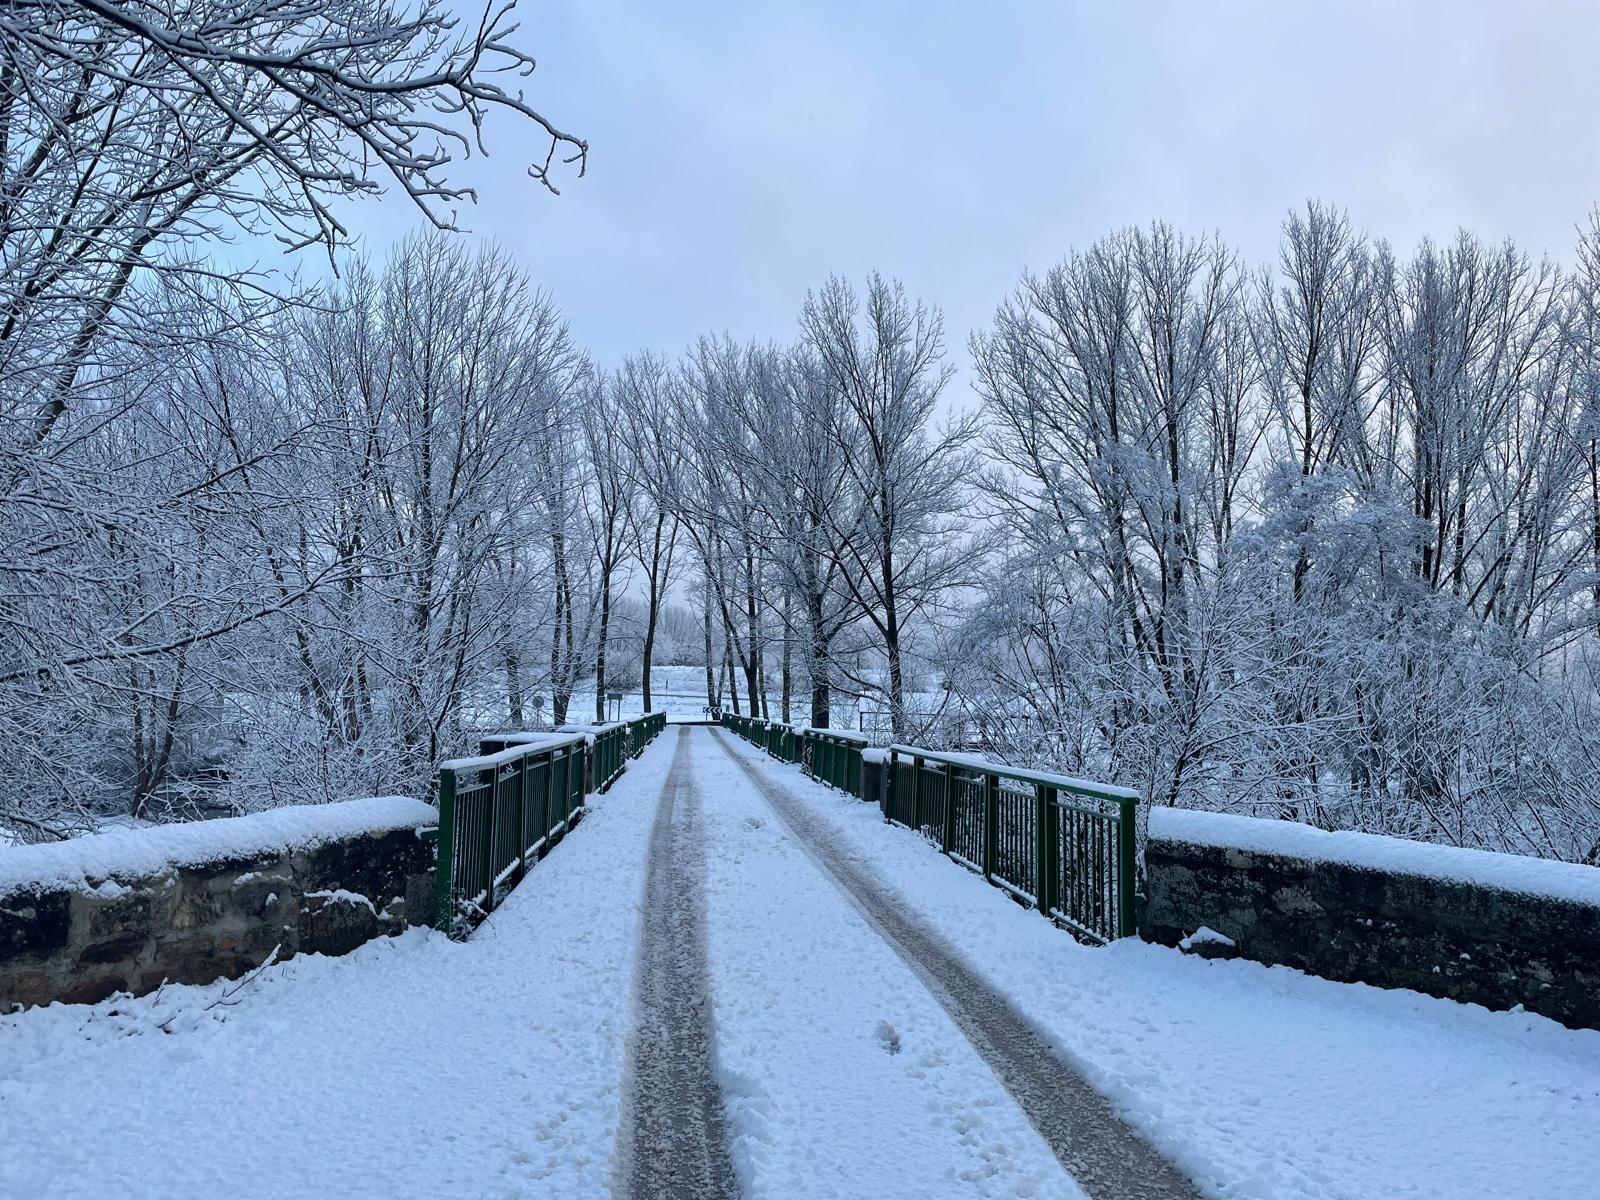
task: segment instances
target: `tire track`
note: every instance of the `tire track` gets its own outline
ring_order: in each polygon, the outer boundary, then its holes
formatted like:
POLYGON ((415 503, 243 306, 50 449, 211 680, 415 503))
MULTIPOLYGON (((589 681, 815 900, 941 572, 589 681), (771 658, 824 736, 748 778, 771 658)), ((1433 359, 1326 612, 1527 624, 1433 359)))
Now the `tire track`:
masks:
POLYGON ((705 867, 700 798, 694 784, 688 731, 680 727, 672 764, 654 816, 649 843, 642 933, 635 987, 637 1021, 629 1054, 628 1080, 619 1134, 618 1193, 630 1200, 732 1200, 740 1195, 727 1145, 722 1096, 712 1074, 707 987, 704 880, 705 867))
POLYGON ((927 987, 1004 1086, 1065 1169, 1092 1200, 1197 1200, 1200 1194, 1190 1179, 1129 1127, 1111 1107, 1008 1000, 962 962, 935 934, 902 913, 871 879, 856 868, 827 825, 800 800, 752 766, 719 729, 713 731, 719 746, 739 767, 807 853, 927 987))

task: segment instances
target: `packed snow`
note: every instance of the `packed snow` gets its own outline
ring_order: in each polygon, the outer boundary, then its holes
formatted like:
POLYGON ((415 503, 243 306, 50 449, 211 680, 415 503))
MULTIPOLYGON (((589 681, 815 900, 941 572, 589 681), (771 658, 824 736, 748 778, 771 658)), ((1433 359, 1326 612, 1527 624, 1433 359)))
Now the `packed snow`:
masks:
POLYGON ((1149 836, 1195 845, 1345 865, 1379 871, 1412 874, 1445 881, 1520 892, 1587 905, 1600 905, 1600 868, 1574 863, 1412 841, 1378 835, 1344 831, 1326 831, 1295 822, 1158 806, 1150 811, 1149 836))
POLYGON ((928 990, 795 842, 731 761, 715 746, 699 745, 694 775, 707 801, 708 915, 713 1013, 735 1159, 750 1195, 799 1199, 850 1196, 1081 1197, 1039 1136, 928 990))

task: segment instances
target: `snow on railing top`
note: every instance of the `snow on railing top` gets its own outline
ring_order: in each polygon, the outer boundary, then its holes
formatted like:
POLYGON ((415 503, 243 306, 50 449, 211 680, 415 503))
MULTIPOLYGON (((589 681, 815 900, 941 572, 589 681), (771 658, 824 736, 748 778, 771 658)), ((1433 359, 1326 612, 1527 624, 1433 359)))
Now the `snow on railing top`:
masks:
POLYGON ((1004 764, 980 755, 937 751, 896 743, 888 749, 896 754, 918 756, 926 760, 1004 776, 1091 797, 1115 800, 1142 800, 1142 794, 1137 790, 1117 785, 1004 764))
POLYGON ((1407 874, 1591 905, 1600 905, 1600 867, 1468 848, 1459 848, 1359 832, 1332 832, 1291 821, 1159 806, 1150 812, 1149 837, 1201 846, 1280 856, 1314 862, 1336 863, 1369 870, 1407 874))
POLYGON ((465 757, 440 761, 438 769, 458 772, 487 769, 503 765, 528 755, 572 745, 586 744, 591 735, 582 732, 558 733, 529 733, 496 735, 482 739, 486 741, 505 741, 517 743, 492 754, 465 757))
POLYGON ((792 727, 797 735, 811 734, 819 736, 823 736, 866 746, 870 745, 870 739, 864 735, 851 731, 827 727, 819 727, 797 724, 792 727))
POLYGON ((561 731, 518 731, 494 733, 481 735, 480 741, 495 742, 505 742, 508 746, 521 745, 532 745, 541 746, 555 743, 564 744, 572 740, 568 733, 577 731, 578 727, 563 726, 561 731))
POLYGON ((221 860, 257 858, 311 849, 323 844, 364 834, 430 828, 437 824, 437 810, 420 800, 407 797, 375 797, 312 805, 286 806, 238 817, 148 827, 116 829, 54 843, 0 846, 0 894, 68 888, 92 891, 96 883, 116 878, 139 878, 162 874, 170 868, 198 866, 221 860))

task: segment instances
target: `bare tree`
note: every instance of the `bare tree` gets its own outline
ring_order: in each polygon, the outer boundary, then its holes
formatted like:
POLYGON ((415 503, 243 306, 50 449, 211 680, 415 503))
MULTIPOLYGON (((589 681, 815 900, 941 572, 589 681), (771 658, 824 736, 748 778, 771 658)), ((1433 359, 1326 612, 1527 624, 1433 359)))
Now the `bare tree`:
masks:
POLYGON ((849 522, 836 540, 851 562, 839 575, 881 641, 887 671, 887 695, 896 739, 908 736, 905 697, 905 648, 912 623, 928 616, 939 599, 967 583, 974 546, 964 537, 959 519, 966 476, 966 447, 977 429, 972 418, 958 419, 936 430, 931 421, 953 369, 945 361, 940 312, 909 300, 900 285, 869 276, 864 303, 845 281, 833 277, 820 292, 809 294, 800 319, 806 346, 815 354, 843 402, 831 432, 861 505, 829 514, 836 523, 849 522))
POLYGON ((646 612, 642 650, 641 685, 644 711, 652 711, 652 672, 658 627, 671 584, 682 519, 679 491, 680 447, 675 429, 687 416, 687 401, 678 375, 667 359, 646 353, 626 358, 615 380, 621 404, 622 433, 628 449, 628 467, 637 486, 627 517, 632 552, 643 573, 646 587, 646 612))

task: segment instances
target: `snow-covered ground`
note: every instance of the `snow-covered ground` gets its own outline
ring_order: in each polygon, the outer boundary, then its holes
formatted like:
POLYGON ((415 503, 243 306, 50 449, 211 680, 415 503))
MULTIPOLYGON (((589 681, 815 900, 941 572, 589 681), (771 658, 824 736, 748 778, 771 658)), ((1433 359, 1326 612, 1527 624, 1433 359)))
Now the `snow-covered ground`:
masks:
MULTIPOLYGON (((1085 949, 859 802, 817 785, 729 736, 686 730, 707 845, 706 910, 714 1062, 736 1166, 750 1200, 814 1197, 1076 1196, 1047 1147, 938 1003, 811 857, 715 741, 721 741, 799 799, 830 846, 922 918, 1013 1003, 1210 1195, 1230 1200, 1551 1199, 1592 1195, 1600 1159, 1600 1033, 1568 1031, 1545 1019, 1314 979, 1286 969, 1206 960, 1136 943, 1085 949)), ((527 1196, 577 1200, 609 1194, 634 1012, 634 978, 650 825, 680 734, 661 737, 465 945, 422 931, 371 943, 343 959, 305 958, 270 968, 246 988, 171 988, 158 997, 0 1016, 0 1197, 527 1196)))
POLYGON ((697 747, 695 778, 707 805, 709 955, 716 1047, 736 1165, 750 1195, 798 1199, 854 1196, 1080 1197, 1022 1113, 927 989, 784 830, 732 762, 714 746, 697 747))
POLYGON ((1404 1200, 1509 1197, 1556 1200, 1594 1194, 1600 1167, 1600 1031, 1574 1031, 1532 1014, 1502 1013, 1413 993, 1334 983, 1281 967, 1207 960, 1129 940, 1103 949, 1083 947, 939 854, 931 843, 883 822, 876 808, 817 784, 732 738, 735 751, 772 772, 829 824, 840 850, 862 864, 1015 1001, 1141 1129, 1213 1194, 1233 1200, 1404 1200))
POLYGON ((270 968, 229 1003, 207 1008, 226 988, 169 988, 158 998, 39 1009, 0 1018, 0 1197, 231 1197, 596 1197, 606 1195, 618 1108, 649 817, 671 758, 671 737, 657 740, 469 942, 460 945, 424 929, 369 943, 344 958, 306 957, 270 968))

